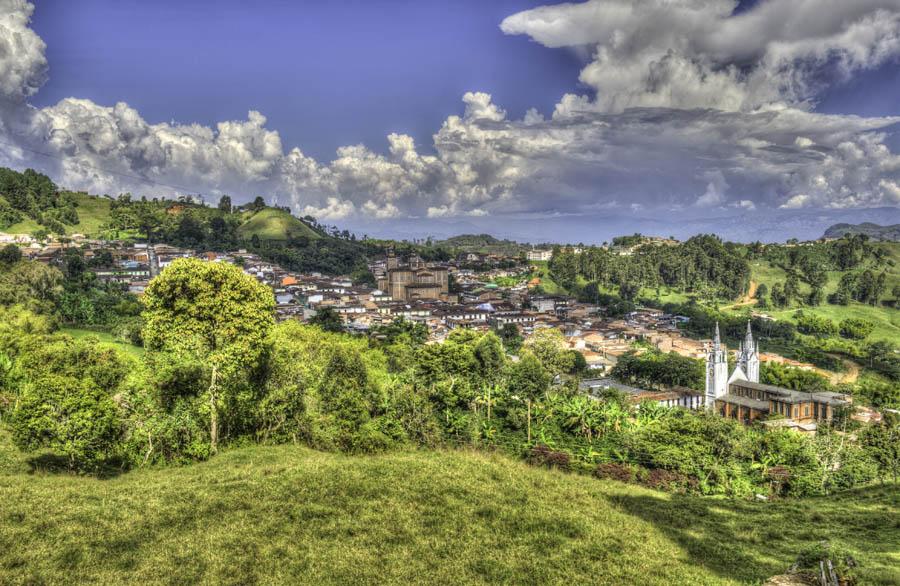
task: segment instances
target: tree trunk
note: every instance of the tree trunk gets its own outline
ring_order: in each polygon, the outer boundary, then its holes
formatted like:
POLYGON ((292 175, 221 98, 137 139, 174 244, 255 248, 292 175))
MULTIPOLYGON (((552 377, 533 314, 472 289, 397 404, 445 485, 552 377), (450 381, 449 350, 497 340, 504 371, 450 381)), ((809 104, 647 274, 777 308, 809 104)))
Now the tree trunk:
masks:
POLYGON ((531 402, 530 398, 527 402, 527 440, 530 445, 531 442, 531 402))
POLYGON ((210 398, 210 428, 211 454, 216 454, 218 441, 218 421, 216 401, 217 389, 217 366, 214 365, 212 371, 211 378, 211 382, 209 390, 210 398))

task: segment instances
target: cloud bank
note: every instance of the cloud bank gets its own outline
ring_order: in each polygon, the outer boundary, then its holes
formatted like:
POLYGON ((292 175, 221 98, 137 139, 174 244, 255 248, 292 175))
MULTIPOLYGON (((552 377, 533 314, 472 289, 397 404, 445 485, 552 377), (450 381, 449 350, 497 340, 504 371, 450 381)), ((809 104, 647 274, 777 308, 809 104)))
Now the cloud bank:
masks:
POLYGON ((246 120, 220 122, 215 128, 194 124, 150 124, 129 104, 102 105, 71 97, 49 107, 36 109, 27 102, 48 79, 44 42, 29 27, 33 6, 23 0, 0 0, 0 164, 23 167, 45 152, 40 164, 63 186, 103 193, 172 194, 150 181, 213 194, 228 193, 246 199, 261 193, 321 219, 473 218, 507 214, 594 214, 602 210, 718 210, 863 208, 900 205, 900 157, 887 146, 886 137, 900 117, 864 117, 816 113, 816 100, 825 88, 900 57, 900 0, 767 0, 735 16, 734 0, 599 0, 542 7, 512 15, 499 25, 505 34, 524 35, 545 46, 587 48, 592 57, 579 76, 589 95, 563 95, 549 119, 533 110, 515 121, 484 92, 465 93, 461 115, 449 115, 433 136, 434 154, 422 154, 408 134, 389 134, 384 155, 361 144, 341 147, 332 161, 318 161, 296 148, 287 149, 260 112, 250 111, 246 120))

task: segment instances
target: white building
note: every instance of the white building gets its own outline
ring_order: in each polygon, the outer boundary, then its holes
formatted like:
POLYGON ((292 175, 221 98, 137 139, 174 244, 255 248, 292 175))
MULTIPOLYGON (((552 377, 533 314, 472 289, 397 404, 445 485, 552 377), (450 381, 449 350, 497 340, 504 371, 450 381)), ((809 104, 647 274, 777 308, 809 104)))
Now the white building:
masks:
POLYGON ((551 261, 553 254, 552 250, 544 249, 534 249, 527 252, 527 261, 551 261))
POLYGON ((729 385, 736 381, 759 382, 760 361, 758 348, 753 338, 749 320, 745 338, 736 354, 737 365, 729 377, 726 349, 721 342, 718 323, 716 323, 715 337, 707 356, 706 369, 705 404, 710 409, 714 409, 716 400, 721 398, 728 394, 729 385))

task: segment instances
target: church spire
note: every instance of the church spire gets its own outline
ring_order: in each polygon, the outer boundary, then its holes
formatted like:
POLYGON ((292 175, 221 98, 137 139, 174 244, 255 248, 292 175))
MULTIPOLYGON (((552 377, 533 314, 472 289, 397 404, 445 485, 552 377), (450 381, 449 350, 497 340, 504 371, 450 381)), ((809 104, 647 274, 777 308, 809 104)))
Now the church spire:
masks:
POLYGON ((758 349, 753 338, 750 319, 748 320, 746 336, 740 352, 738 356, 738 363, 746 375, 749 381, 754 382, 759 382, 759 356, 758 349))
POLYGON ((721 343, 720 336, 719 324, 716 320, 715 331, 714 342, 714 346, 717 350, 718 349, 721 343))

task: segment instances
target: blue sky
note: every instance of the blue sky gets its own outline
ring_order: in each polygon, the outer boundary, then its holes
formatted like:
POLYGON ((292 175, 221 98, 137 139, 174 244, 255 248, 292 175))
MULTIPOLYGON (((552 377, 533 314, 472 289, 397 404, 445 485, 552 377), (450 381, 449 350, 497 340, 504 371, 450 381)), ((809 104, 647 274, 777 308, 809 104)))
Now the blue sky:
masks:
POLYGON ((526 239, 551 240, 571 229, 576 240, 601 241, 630 228, 675 234, 708 230, 741 240, 753 237, 744 227, 764 225, 774 235, 811 236, 836 219, 900 221, 900 0, 586 0, 572 3, 532 0, 237 1, 37 0, 2 4, 0 16, 0 139, 14 147, 0 150, 0 165, 37 168, 65 187, 115 195, 127 191, 148 196, 198 193, 213 201, 226 192, 239 202, 260 194, 299 213, 374 235, 444 235, 457 231, 486 230, 526 239))
POLYGON ((46 42, 51 77, 33 103, 46 107, 68 96, 84 97, 105 105, 125 100, 151 122, 175 120, 213 125, 216 121, 243 118, 251 108, 264 113, 289 146, 300 146, 316 158, 329 159, 340 145, 363 143, 386 151, 385 137, 390 131, 412 134, 423 147, 430 147, 430 137, 449 113, 462 110, 460 98, 466 91, 487 91, 516 118, 532 106, 549 115, 562 94, 579 90, 578 73, 586 60, 570 49, 549 50, 525 38, 505 36, 497 26, 505 16, 543 3, 536 0, 406 0, 306 2, 218 0, 212 12, 209 3, 162 0, 45 0, 38 2, 32 27, 46 42))
MULTIPOLYGON (((40 0, 32 27, 46 41, 51 77, 33 103, 46 106, 70 96, 84 97, 105 105, 125 100, 151 122, 175 120, 213 125, 218 121, 243 118, 251 108, 264 113, 288 146, 300 146, 315 158, 330 159, 340 145, 363 143, 379 151, 386 150, 385 136, 390 132, 410 133, 425 150, 431 146, 430 138, 448 113, 461 111, 460 98, 466 91, 484 91, 517 119, 533 106, 548 116, 563 93, 591 91, 578 82, 578 74, 588 58, 575 49, 548 49, 525 37, 504 35, 498 25, 507 15, 553 2, 537 0, 388 0, 270 1, 218 0, 212 12, 208 3, 173 0, 40 0)), ((835 86, 819 97, 822 112, 881 116, 899 113, 900 67, 890 62, 845 84, 835 86)))

